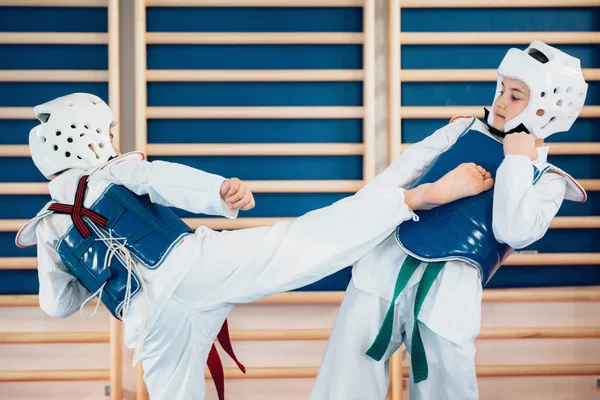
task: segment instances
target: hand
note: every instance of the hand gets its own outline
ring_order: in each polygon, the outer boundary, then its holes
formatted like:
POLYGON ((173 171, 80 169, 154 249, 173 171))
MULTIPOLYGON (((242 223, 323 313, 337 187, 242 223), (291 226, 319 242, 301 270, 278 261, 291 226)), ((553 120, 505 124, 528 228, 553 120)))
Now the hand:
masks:
POLYGON ((220 189, 220 196, 222 200, 226 202, 231 209, 236 210, 236 209, 247 210, 254 208, 255 202, 253 195, 248 185, 237 178, 232 178, 223 182, 220 189))
POLYGON ((535 147, 535 136, 524 132, 517 132, 519 133, 508 134, 504 139, 504 151, 505 155, 513 154, 527 156, 532 160, 536 160, 538 156, 537 151, 535 147))

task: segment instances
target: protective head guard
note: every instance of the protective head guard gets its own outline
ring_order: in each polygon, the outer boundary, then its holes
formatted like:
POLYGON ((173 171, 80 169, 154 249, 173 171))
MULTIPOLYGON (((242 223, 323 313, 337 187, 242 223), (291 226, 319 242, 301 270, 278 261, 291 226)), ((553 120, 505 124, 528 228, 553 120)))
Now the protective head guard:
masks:
POLYGON ((35 165, 43 174, 47 178, 66 169, 75 168, 86 170, 99 166, 105 163, 116 154, 111 142, 109 129, 117 122, 113 113, 107 104, 97 96, 85 93, 74 93, 50 101, 34 107, 34 113, 41 124, 34 127, 29 133, 29 143, 31 155, 35 165))
MULTIPOLYGON (((557 132, 568 131, 578 116, 583 106, 586 96, 588 86, 583 77, 580 65, 580 60, 565 53, 540 41, 533 41, 527 49, 523 51, 513 48, 508 51, 498 69, 497 87, 494 103, 502 90, 502 82, 504 78, 518 79, 526 84, 530 90, 530 97, 528 105, 521 113, 506 123, 504 130, 507 132, 522 124, 538 138, 545 138, 557 132), (538 51, 548 58, 548 62, 543 63, 533 58, 530 54, 538 51)), ((490 113, 488 117, 488 124, 493 126, 494 114, 490 113)))

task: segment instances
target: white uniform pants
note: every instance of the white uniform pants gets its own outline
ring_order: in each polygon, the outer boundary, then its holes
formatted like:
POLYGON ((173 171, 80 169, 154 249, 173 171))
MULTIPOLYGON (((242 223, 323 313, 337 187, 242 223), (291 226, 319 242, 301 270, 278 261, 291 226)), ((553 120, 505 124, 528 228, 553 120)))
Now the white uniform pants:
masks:
MULTIPOLYGON (((404 290, 399 296, 395 311, 394 328, 389 348, 380 362, 375 361, 365 354, 378 333, 390 303, 376 296, 357 289, 351 281, 348 287, 328 344, 310 400, 384 400, 388 389, 389 358, 403 343, 411 351, 411 340, 414 321, 414 301, 418 285, 404 290)), ((474 400, 478 398, 478 389, 474 365, 475 347, 472 342, 459 346, 439 336, 419 321, 419 328, 426 353, 429 371, 428 379, 416 384, 410 379, 410 400, 474 400)))

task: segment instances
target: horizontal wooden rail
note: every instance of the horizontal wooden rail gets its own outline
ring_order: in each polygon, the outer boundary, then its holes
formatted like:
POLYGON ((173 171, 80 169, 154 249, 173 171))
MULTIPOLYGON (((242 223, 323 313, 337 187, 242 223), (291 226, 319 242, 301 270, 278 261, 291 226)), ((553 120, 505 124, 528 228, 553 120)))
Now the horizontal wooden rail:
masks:
POLYGON ((71 343, 109 343, 109 332, 2 332, 0 335, 0 344, 48 344, 71 343))
POLYGON ((108 82, 109 73, 105 70, 0 70, 0 82, 108 82))
MULTIPOLYGON (((600 286, 591 286, 587 287, 530 288, 510 289, 483 289, 483 302, 496 303, 537 302, 600 302, 600 286)), ((269 304, 273 305, 296 304, 340 304, 343 298, 344 292, 338 291, 309 292, 297 291, 281 293, 253 302, 252 304, 269 304)), ((39 300, 37 295, 0 295, 0 307, 39 307, 39 300)), ((95 302, 91 301, 88 307, 95 306, 95 302)))
MULTIPOLYGON (((246 181, 253 192, 258 193, 349 193, 358 191, 365 183, 361 180, 261 180, 256 181, 246 181)), ((49 193, 47 183, 0 183, 0 195, 23 195, 27 194, 40 195, 49 193)), ((600 179, 598 185, 600 188, 600 179)))
POLYGON ((108 0, 0 0, 0 6, 7 6, 30 7, 104 7, 108 6, 108 0))
POLYGON ((567 44, 600 44, 600 35, 596 32, 402 32, 400 36, 400 45, 503 45, 507 44, 514 45, 522 45, 529 44, 534 40, 540 40, 546 43, 554 45, 567 44))
MULTIPOLYGON (((292 119, 297 118, 324 119, 358 119, 363 118, 364 114, 363 108, 359 106, 333 106, 313 107, 309 106, 303 107, 286 107, 275 106, 271 107, 146 107, 146 117, 152 119, 216 119, 227 118, 250 119, 292 119)), ((0 108, 0 119, 2 114, 0 108)))
POLYGON ((600 252, 598 253, 548 253, 526 254, 513 254, 504 262, 503 266, 516 266, 539 265, 563 265, 567 266, 578 265, 600 265, 600 252))
MULTIPOLYGON (((534 327, 530 328, 483 328, 477 340, 518 339, 567 339, 600 338, 600 327, 534 327)), ((109 343, 109 332, 6 332, 0 334, 0 344, 50 344, 73 343, 109 343)), ((238 341, 312 341, 328 340, 330 333, 330 329, 296 329, 278 330, 231 330, 231 340, 238 341)))
MULTIPOLYGON (((570 267, 574 265, 600 265, 600 253, 535 253, 531 254, 513 254, 505 261, 504 266, 525 266, 550 265, 570 267)), ((28 270, 37 269, 37 257, 0 257, 0 270, 28 270)))
POLYGON ((220 45, 225 44, 259 44, 263 45, 268 44, 363 44, 365 35, 361 32, 146 32, 146 44, 198 44, 207 45, 216 44, 220 45))
MULTIPOLYGON (((239 218, 234 220, 223 218, 187 218, 183 220, 194 229, 200 226, 206 226, 212 229, 219 230, 241 229, 254 227, 269 226, 281 221, 292 221, 296 218, 290 217, 261 217, 257 218, 239 218)), ((595 229, 600 228, 600 217, 555 217, 550 226, 551 229, 595 229)), ((0 232, 16 232, 28 221, 24 220, 9 220, 5 219, 0 221, 0 232)))
MULTIPOLYGON (((600 374, 600 364, 574 364, 570 365, 511 365, 477 366, 476 369, 477 376, 482 377, 534 376, 592 376, 600 374)), ((318 367, 255 367, 246 369, 246 374, 242 373, 239 369, 230 367, 224 369, 226 379, 281 379, 304 378, 315 378, 318 370, 318 367)), ((409 376, 409 369, 403 369, 403 375, 405 379, 409 376)), ((207 369, 205 375, 206 380, 211 378, 207 369)))
MULTIPOLYGON (((514 339, 551 339, 570 339, 593 338, 600 338, 600 327, 535 327, 531 328, 483 328, 477 340, 514 339)), ((309 341, 328 340, 330 333, 330 329, 291 329, 289 330, 231 330, 231 337, 233 341, 301 341, 305 340, 309 341)))
POLYGON ((365 78, 363 70, 343 69, 326 69, 324 70, 146 70, 146 80, 149 82, 282 82, 286 81, 295 82, 309 82, 324 81, 328 82, 339 81, 361 81, 365 78))
POLYGON ((92 369, 88 370, 4 370, 0 371, 0 382, 28 382, 51 381, 108 381, 110 378, 110 371, 107 369, 92 369))
MULTIPOLYGON (((477 376, 484 377, 529 376, 591 376, 600 374, 600 364, 576 364, 572 365, 515 365, 493 366, 477 366, 477 376)), ((96 370, 28 370, 0 371, 0 382, 62 381, 78 381, 109 380, 109 370, 98 369, 96 370)), ((315 378, 319 367, 259 367, 247 368, 245 375, 238 368, 225 368, 225 378, 230 379, 278 379, 315 378)), ((204 378, 211 379, 210 374, 206 369, 204 378)), ((409 371, 403 370, 404 378, 408 377, 409 371)))
POLYGON ((146 5, 149 7, 237 7, 361 7, 365 4, 363 0, 146 0, 146 5))
POLYGON ((493 2, 489 2, 485 0, 402 0, 401 4, 401 8, 511 8, 540 7, 544 8, 559 7, 589 7, 598 6, 598 0, 497 0, 493 2))
POLYGON ((571 339, 594 338, 600 338, 600 327, 535 327, 531 328, 486 328, 482 329, 478 339, 492 340, 497 339, 571 339))
MULTIPOLYGON (((497 79, 497 69, 404 69, 400 71, 400 78, 401 82, 495 82, 497 79)), ((600 68, 583 69, 583 75, 587 81, 596 81, 600 80, 600 68)))
POLYGON ((69 32, 0 32, 0 44, 90 44, 95 45, 108 44, 108 33, 97 33, 79 32, 75 33, 69 32))
POLYGON ((146 153, 150 156, 154 156, 158 155, 165 156, 274 156, 278 155, 287 156, 314 156, 312 155, 325 156, 362 155, 364 152, 364 144, 360 143, 259 143, 245 144, 247 143, 239 143, 237 144, 149 144, 146 148, 146 153))

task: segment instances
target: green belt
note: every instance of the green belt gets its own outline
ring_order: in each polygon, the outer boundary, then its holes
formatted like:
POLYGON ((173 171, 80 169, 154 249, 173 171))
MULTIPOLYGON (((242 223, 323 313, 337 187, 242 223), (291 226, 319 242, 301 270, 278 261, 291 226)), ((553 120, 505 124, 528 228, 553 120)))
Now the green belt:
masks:
MULTIPOLYGON (((428 264, 424 272, 418 287, 415 300, 414 313, 414 326, 412 334, 411 365, 414 382, 418 383, 427 379, 428 375, 428 369, 425 349, 420 335, 417 318, 425 298, 438 275, 444 266, 446 262, 434 262, 428 264)), ((397 297, 406 286, 411 277, 420 265, 421 261, 409 256, 407 256, 398 274, 391 303, 378 334, 371 347, 367 350, 366 354, 375 360, 380 361, 389 346, 392 334, 395 304, 397 297)))

